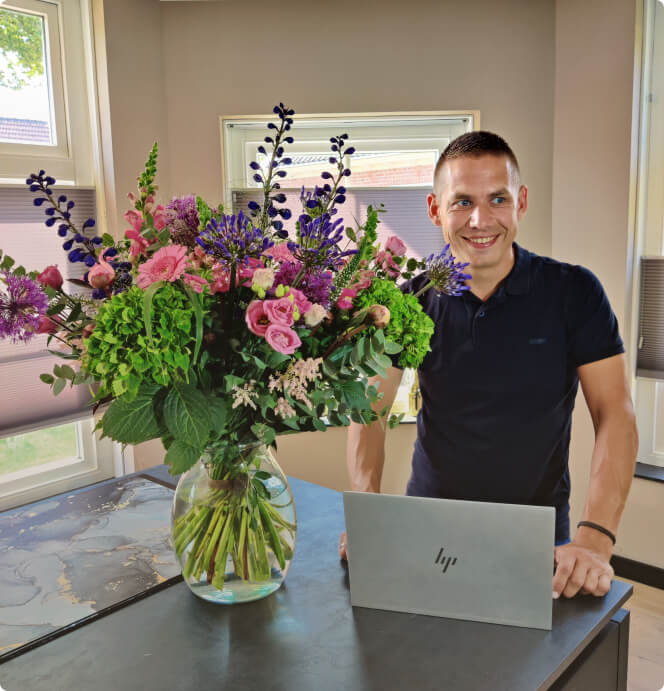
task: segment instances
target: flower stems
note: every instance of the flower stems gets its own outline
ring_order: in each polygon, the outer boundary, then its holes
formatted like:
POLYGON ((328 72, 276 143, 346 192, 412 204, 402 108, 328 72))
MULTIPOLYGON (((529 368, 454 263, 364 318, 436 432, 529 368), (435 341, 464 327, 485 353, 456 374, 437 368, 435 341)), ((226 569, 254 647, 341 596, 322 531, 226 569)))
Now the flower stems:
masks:
POLYGON ((227 571, 227 562, 230 556, 236 576, 243 580, 257 582, 271 580, 270 550, 274 555, 279 567, 283 570, 293 554, 293 538, 296 526, 282 517, 277 509, 249 482, 240 493, 233 489, 211 490, 204 496, 204 503, 195 504, 184 514, 174 519, 173 534, 176 554, 180 557, 189 550, 182 573, 185 578, 201 581, 205 572, 205 580, 216 588, 223 589, 227 571))

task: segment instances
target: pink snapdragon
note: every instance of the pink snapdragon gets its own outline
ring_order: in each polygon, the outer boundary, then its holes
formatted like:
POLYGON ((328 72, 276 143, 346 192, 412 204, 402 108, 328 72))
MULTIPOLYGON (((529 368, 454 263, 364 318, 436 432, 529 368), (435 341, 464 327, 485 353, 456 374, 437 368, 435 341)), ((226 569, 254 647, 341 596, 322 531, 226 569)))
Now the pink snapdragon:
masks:
POLYGON ((200 276, 192 274, 188 274, 184 273, 182 277, 185 284, 189 286, 197 293, 202 293, 205 287, 209 285, 205 279, 200 276))
POLYGON ((376 256, 376 264, 382 268, 391 278, 396 278, 400 275, 401 269, 394 261, 392 253, 382 249, 376 256))
POLYGON ((352 300, 356 297, 357 293, 356 291, 352 289, 347 287, 342 290, 336 304, 340 310, 348 310, 352 308, 353 304, 352 300))
POLYGON ((187 256, 188 250, 186 247, 178 245, 169 245, 158 250, 151 259, 140 265, 137 281, 139 287, 145 289, 152 284, 158 281, 167 281, 172 282, 181 277, 187 267, 187 256))
POLYGON ((266 328, 265 336, 266 340, 273 349, 283 354, 288 355, 293 354, 301 344, 301 340, 295 331, 288 327, 280 324, 271 324, 266 328))

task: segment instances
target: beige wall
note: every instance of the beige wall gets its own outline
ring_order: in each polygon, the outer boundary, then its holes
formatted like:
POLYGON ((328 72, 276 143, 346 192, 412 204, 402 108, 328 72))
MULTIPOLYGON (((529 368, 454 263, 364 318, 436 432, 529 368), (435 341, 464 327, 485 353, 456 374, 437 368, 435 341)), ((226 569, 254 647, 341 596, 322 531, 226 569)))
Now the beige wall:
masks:
MULTIPOLYGON (((588 266, 599 276, 608 294, 619 321, 624 338, 629 346, 629 328, 632 236, 630 186, 635 29, 637 3, 623 0, 558 0, 556 12, 556 66, 553 171, 552 244, 554 257, 588 266)), ((664 484, 635 478, 618 535, 616 554, 664 567, 664 537, 661 530, 664 484)), ((579 395, 574 419, 570 463, 572 478, 572 520, 580 520, 588 484, 594 436, 592 425, 583 397, 579 395)))
POLYGON ((161 200, 168 200, 169 189, 168 180, 169 160, 167 126, 167 114, 164 86, 166 76, 161 55, 162 47, 161 5, 158 0, 103 0, 108 92, 110 111, 102 114, 102 135, 107 141, 109 122, 111 131, 113 167, 112 179, 106 182, 114 188, 116 208, 109 208, 109 232, 119 235, 128 227, 122 216, 130 208, 127 192, 136 192, 137 182, 154 141, 159 143, 158 175, 156 180, 161 200))

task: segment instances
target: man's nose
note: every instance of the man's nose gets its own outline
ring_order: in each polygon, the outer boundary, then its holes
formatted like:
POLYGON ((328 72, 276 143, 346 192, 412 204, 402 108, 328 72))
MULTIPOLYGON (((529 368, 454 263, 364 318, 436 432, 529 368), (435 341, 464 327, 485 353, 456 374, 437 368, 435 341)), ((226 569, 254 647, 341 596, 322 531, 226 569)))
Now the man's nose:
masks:
POLYGON ((483 205, 478 204, 473 210, 470 217, 470 227, 481 228, 490 226, 491 222, 491 213, 489 209, 483 205))

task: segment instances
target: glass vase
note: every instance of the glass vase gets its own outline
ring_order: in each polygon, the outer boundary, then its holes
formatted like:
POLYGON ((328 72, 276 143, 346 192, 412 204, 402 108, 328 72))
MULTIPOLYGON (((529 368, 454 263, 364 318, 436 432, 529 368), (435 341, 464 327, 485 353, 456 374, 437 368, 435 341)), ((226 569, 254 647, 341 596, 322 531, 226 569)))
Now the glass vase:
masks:
POLYGON ((173 545, 182 570, 184 580, 195 595, 209 601, 224 604, 247 602, 265 597, 278 589, 286 576, 294 552, 296 533, 296 516, 293 494, 286 478, 269 448, 264 445, 240 447, 238 457, 233 463, 222 464, 205 455, 188 471, 181 476, 176 487, 171 516, 173 545))

